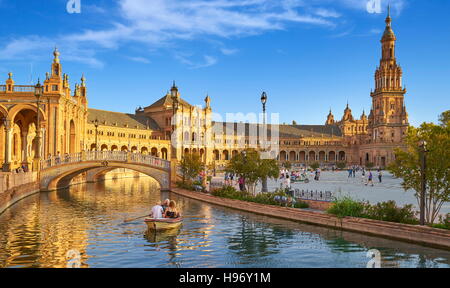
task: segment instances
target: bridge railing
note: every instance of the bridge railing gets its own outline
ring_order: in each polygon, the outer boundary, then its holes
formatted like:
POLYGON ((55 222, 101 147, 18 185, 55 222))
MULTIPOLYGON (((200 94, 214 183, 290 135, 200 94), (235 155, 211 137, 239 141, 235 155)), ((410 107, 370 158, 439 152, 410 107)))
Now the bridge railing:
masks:
POLYGON ((46 159, 41 161, 41 170, 43 170, 61 165, 68 164, 84 162, 89 161, 111 161, 129 163, 135 163, 148 165, 166 170, 170 169, 170 161, 155 157, 154 156, 122 151, 89 151, 78 153, 52 156, 46 159))

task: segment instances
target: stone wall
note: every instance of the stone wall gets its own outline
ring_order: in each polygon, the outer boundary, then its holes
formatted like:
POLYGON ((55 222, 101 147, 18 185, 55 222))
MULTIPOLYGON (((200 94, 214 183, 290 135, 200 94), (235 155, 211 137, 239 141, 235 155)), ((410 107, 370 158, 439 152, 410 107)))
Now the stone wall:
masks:
POLYGON ((22 199, 39 192, 39 185, 37 181, 34 182, 30 183, 29 183, 14 187, 10 189, 0 192, 0 214, 1 214, 8 208, 14 204, 22 199))

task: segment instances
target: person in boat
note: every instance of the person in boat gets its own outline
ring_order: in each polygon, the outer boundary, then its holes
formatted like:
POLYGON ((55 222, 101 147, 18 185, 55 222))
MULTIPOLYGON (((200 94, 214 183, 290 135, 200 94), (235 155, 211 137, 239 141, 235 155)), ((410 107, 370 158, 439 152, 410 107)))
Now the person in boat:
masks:
POLYGON ((165 212, 164 214, 164 218, 172 218, 172 219, 181 217, 181 216, 177 208, 176 202, 173 200, 171 200, 168 208, 165 212))
POLYGON ((163 214, 169 207, 170 201, 170 199, 167 199, 165 200, 164 201, 162 205, 163 210, 163 214))
POLYGON ((163 208, 161 205, 161 201, 158 201, 155 206, 153 206, 150 214, 149 217, 156 219, 160 219, 165 217, 163 217, 164 213, 163 208))

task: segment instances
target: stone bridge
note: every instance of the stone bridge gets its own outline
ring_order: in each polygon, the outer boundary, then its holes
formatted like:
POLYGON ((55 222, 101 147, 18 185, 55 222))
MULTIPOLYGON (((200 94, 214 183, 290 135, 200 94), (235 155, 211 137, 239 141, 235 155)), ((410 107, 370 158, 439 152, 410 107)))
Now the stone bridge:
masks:
POLYGON ((160 184, 161 190, 166 191, 170 190, 170 161, 165 160, 152 156, 129 152, 111 151, 91 151, 61 156, 54 156, 49 159, 41 161, 40 174, 40 187, 41 191, 52 191, 65 188, 69 186, 73 178, 85 172, 87 177, 87 182, 91 182, 95 181, 108 172, 117 168, 124 168, 136 171, 152 177, 160 184))

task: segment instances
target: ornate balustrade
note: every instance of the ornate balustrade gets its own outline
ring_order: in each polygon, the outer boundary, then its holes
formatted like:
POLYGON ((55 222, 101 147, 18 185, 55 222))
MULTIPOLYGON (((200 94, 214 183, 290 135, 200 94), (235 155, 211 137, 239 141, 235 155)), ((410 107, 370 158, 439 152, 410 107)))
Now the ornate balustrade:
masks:
POLYGON ((41 170, 47 169, 61 165, 85 162, 90 161, 103 161, 107 162, 110 161, 128 163, 134 163, 148 165, 162 169, 166 170, 170 170, 170 161, 164 160, 153 156, 136 153, 127 152, 123 151, 89 151, 79 153, 53 156, 41 161, 41 170))

